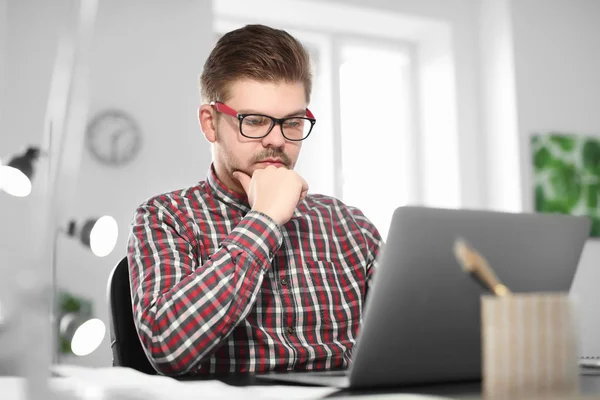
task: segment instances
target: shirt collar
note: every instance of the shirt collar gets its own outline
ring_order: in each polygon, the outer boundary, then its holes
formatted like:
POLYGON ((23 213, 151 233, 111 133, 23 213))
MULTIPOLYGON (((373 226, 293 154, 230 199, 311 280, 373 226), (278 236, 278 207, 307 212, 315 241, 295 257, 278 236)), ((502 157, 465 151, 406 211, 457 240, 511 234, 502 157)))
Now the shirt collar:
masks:
POLYGON ((222 182, 218 178, 214 169, 214 165, 211 163, 209 170, 207 179, 208 185, 216 198, 244 212, 251 211, 248 203, 247 196, 235 192, 229 188, 222 182))

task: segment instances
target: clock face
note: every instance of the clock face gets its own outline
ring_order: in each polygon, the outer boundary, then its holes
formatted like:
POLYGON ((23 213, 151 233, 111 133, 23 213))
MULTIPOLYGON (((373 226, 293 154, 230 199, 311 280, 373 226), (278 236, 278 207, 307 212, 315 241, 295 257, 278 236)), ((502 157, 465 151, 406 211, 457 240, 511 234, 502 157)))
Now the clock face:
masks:
POLYGON ((95 156, 97 160, 104 164, 115 166, 123 165, 134 159, 139 152, 141 145, 142 138, 140 129, 132 117, 121 111, 117 110, 109 110, 101 113, 94 117, 90 122, 87 129, 86 143, 89 150, 95 156))

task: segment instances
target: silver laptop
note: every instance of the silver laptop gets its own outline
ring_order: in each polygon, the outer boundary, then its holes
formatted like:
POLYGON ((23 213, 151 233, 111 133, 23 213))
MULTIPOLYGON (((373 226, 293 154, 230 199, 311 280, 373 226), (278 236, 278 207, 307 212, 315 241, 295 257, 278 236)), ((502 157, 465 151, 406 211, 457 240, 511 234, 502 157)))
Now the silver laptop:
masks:
POLYGON ((265 379, 357 389, 381 387, 475 382, 481 380, 480 296, 486 292, 463 272, 453 254, 454 241, 460 237, 465 239, 487 259, 503 283, 514 292, 552 291, 569 292, 583 247, 590 231, 589 218, 554 214, 522 214, 485 211, 438 209, 419 207, 400 207, 395 212, 370 293, 366 301, 362 326, 348 371, 270 373, 256 376, 265 379))

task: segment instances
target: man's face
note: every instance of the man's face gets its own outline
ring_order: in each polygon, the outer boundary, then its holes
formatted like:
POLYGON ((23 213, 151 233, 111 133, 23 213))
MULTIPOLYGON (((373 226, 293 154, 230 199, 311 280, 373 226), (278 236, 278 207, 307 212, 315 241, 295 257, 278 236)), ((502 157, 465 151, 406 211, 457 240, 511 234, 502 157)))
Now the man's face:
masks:
MULTIPOLYGON (((268 135, 259 139, 251 139, 243 136, 240 132, 239 120, 233 116, 217 112, 213 107, 212 111, 215 118, 215 136, 213 152, 215 169, 220 180, 231 188, 239 192, 243 192, 237 180, 232 177, 232 172, 241 171, 252 177, 254 170, 265 168, 271 164, 266 160, 279 161, 275 166, 293 169, 297 161, 301 147, 302 141, 287 141, 282 134, 281 125, 275 125, 268 135)), ((290 116, 303 116, 307 106, 304 87, 302 83, 288 83, 284 82, 274 83, 260 82, 252 80, 240 80, 231 84, 229 88, 230 98, 224 103, 241 114, 261 114, 279 118, 290 116)))

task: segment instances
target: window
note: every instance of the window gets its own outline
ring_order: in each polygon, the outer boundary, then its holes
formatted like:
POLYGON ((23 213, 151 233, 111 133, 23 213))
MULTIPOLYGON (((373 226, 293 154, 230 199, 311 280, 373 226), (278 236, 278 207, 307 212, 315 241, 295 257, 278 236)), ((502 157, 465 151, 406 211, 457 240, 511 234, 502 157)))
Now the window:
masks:
MULTIPOLYGON (((359 207, 375 225, 385 240, 393 211, 400 205, 417 203, 422 198, 417 180, 420 161, 413 103, 415 79, 412 73, 414 65, 412 49, 406 42, 396 41, 368 40, 362 36, 310 31, 280 26, 301 41, 310 53, 314 75, 310 108, 318 120, 313 132, 305 142, 296 169, 308 181, 311 193, 320 193, 337 197, 349 205, 359 207)), ((219 20, 215 27, 219 35, 245 25, 241 22, 219 20)))
MULTIPOLYGON (((460 207, 464 203, 461 175, 477 166, 477 161, 467 158, 459 159, 459 137, 468 138, 475 134, 468 126, 460 131, 458 127, 456 78, 451 26, 445 22, 363 6, 343 5, 338 3, 295 0, 257 0, 250 3, 239 0, 214 0, 215 31, 221 34, 249 23, 264 23, 287 31, 303 42, 311 54, 315 74, 310 107, 318 121, 309 139, 305 141, 296 169, 310 184, 309 192, 336 196, 347 204, 359 207, 375 224, 386 240, 392 213, 398 206, 409 204, 451 208, 460 207)), ((478 183, 469 178, 468 196, 472 196, 470 203, 476 202, 479 191, 478 183)))
POLYGON ((340 104, 342 191, 341 196, 344 202, 359 207, 377 227, 383 237, 387 237, 390 220, 395 208, 413 202, 416 196, 412 180, 415 175, 412 159, 413 148, 411 137, 412 116, 409 105, 411 95, 410 54, 401 47, 386 47, 373 43, 344 42, 339 47, 339 92, 340 104))

